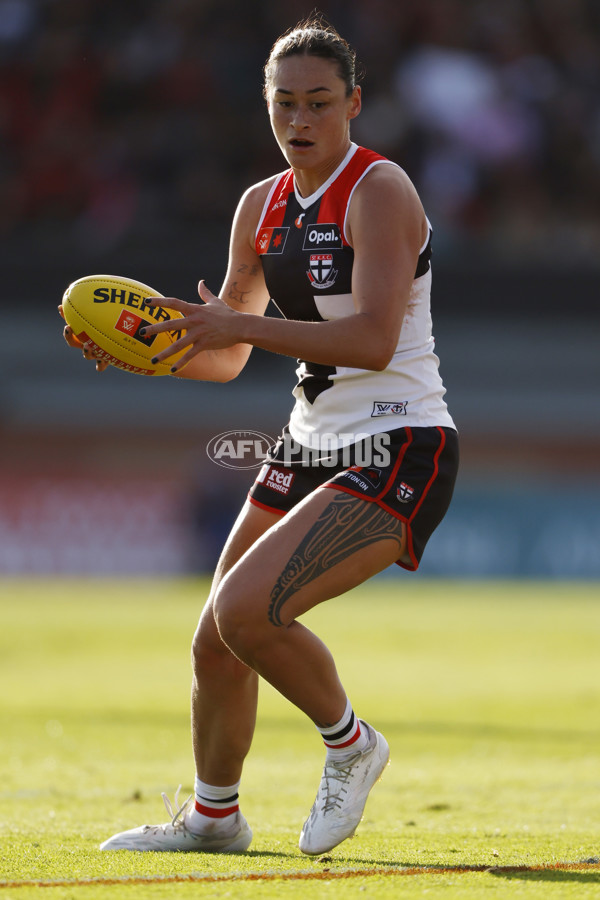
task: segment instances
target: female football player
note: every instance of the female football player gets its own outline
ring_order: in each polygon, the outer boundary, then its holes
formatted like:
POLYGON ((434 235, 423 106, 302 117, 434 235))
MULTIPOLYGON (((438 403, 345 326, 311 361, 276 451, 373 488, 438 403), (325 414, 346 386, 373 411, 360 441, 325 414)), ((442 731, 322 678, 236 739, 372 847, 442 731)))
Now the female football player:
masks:
MULTIPOLYGON (((255 729, 259 675, 307 715, 323 738, 327 756, 314 804, 300 834, 300 849, 309 855, 328 851, 355 832, 370 790, 389 760, 386 739, 354 712, 326 645, 299 620, 308 610, 355 587, 394 563, 415 571, 427 541, 448 508, 458 467, 457 432, 446 406, 430 327, 431 229, 413 184, 398 165, 350 141, 350 125, 361 110, 361 89, 355 81, 355 53, 332 27, 311 19, 276 40, 266 65, 264 91, 274 136, 290 168, 250 188, 241 199, 233 222, 228 270, 219 296, 200 281, 200 304, 169 298, 159 304, 183 313, 184 336, 158 359, 187 348, 171 371, 180 377, 225 382, 240 375, 253 346, 299 359, 298 378, 290 420, 263 465, 224 547, 193 642, 192 728, 196 771, 195 794, 173 809, 165 796, 171 822, 135 828, 106 840, 102 849, 245 851, 253 836, 237 802, 242 769, 255 729), (263 316, 271 297, 284 318, 263 316)), ((169 327, 167 323, 147 326, 149 336, 169 327)), ((68 343, 78 344, 67 328, 68 343)))

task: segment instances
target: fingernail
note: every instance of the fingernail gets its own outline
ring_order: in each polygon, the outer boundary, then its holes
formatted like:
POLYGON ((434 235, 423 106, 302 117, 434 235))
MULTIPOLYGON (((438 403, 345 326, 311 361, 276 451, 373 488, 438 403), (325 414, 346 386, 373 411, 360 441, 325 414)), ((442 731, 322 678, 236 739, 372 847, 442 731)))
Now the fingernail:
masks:
POLYGON ((173 374, 177 372, 177 368, 176 366, 172 366, 170 370, 171 374, 173 374))
POLYGON ((140 336, 145 336, 146 332, 146 328, 141 328, 139 331, 140 336))
POLYGON ((152 365, 153 364, 157 364, 158 362, 158 361, 157 357, 153 357, 151 360, 152 365))

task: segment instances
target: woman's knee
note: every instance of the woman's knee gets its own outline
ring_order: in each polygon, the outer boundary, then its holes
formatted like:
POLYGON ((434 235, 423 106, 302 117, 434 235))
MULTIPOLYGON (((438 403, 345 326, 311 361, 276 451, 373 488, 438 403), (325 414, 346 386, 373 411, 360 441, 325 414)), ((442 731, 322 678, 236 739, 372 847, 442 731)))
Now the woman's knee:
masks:
POLYGON ((192 640, 191 653, 193 671, 196 676, 213 672, 222 672, 225 667, 236 667, 240 664, 227 645, 222 639, 217 628, 212 602, 203 612, 192 640))
POLYGON ((270 636, 264 633, 269 628, 267 619, 261 624, 260 611, 260 598, 253 597, 250 585, 241 585, 238 579, 228 577, 221 582, 214 599, 214 617, 219 637, 237 657, 249 664, 252 659, 254 650, 270 636))

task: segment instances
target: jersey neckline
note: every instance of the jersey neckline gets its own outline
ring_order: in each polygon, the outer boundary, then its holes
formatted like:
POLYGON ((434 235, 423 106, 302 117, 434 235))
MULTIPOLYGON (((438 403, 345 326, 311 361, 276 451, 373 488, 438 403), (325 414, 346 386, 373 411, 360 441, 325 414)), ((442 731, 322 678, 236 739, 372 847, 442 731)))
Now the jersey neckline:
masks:
POLYGON ((343 160, 333 173, 329 177, 316 191, 307 197, 302 197, 298 191, 295 176, 293 176, 293 183, 295 196, 298 203, 303 209, 307 209, 318 200, 319 200, 347 165, 358 149, 358 145, 351 141, 349 149, 343 160))

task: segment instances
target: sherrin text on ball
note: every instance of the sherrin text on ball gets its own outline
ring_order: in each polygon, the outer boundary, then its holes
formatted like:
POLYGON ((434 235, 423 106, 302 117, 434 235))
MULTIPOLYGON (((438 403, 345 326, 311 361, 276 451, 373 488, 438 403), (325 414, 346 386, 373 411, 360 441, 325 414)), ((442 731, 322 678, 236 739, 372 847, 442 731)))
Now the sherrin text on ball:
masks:
POLYGON ((62 307, 65 320, 81 343, 89 344, 97 357, 117 368, 137 374, 152 375, 169 375, 173 363, 184 353, 182 349, 164 362, 152 363, 152 359, 162 351, 167 349, 182 335, 182 330, 177 328, 176 320, 183 317, 179 312, 148 304, 148 298, 164 296, 149 286, 131 278, 107 275, 91 275, 79 279, 70 284, 63 296, 62 307), (173 330, 153 335, 143 335, 139 332, 147 325, 173 320, 173 330))

